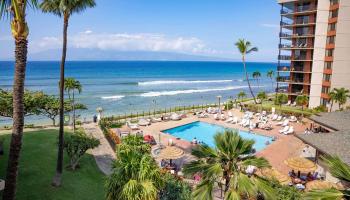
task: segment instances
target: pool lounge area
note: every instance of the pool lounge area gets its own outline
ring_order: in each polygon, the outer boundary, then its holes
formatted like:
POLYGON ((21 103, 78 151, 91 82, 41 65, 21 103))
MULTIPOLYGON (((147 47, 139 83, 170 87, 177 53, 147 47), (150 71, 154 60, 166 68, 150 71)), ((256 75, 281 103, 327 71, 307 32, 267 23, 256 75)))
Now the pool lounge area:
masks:
MULTIPOLYGON (((162 132, 187 141, 190 142, 195 138, 199 142, 206 144, 211 147, 215 147, 214 140, 213 136, 218 132, 224 131, 224 130, 229 128, 222 126, 200 121, 196 121, 191 123, 164 130, 162 132)), ((245 139, 250 139, 255 141, 255 144, 253 145, 254 149, 258 152, 264 149, 273 142, 273 138, 271 137, 260 135, 255 133, 236 129, 241 137, 245 139)))

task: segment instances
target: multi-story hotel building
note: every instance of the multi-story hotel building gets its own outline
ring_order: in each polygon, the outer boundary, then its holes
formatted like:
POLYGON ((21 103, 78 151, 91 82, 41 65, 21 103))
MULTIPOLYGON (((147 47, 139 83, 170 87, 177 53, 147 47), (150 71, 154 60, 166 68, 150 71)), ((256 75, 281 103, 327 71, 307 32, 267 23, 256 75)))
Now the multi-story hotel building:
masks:
POLYGON ((280 38, 277 75, 277 92, 288 94, 289 99, 292 103, 298 95, 304 94, 309 96, 309 107, 312 108, 321 105, 329 106, 329 97, 328 93, 334 88, 339 88, 344 87, 350 90, 350 0, 277 0, 281 7, 280 38))

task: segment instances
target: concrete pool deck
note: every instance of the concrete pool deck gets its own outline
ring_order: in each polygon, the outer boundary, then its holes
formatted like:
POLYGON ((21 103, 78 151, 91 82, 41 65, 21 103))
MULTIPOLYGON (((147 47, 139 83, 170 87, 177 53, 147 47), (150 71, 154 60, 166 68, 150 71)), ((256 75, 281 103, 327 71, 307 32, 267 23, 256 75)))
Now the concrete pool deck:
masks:
MULTIPOLYGON (((255 154, 260 157, 265 157, 269 161, 272 166, 283 173, 287 173, 290 169, 284 164, 284 160, 291 157, 300 156, 302 150, 305 146, 302 141, 297 138, 293 135, 283 135, 278 132, 282 127, 274 125, 277 122, 271 122, 273 125, 273 129, 269 131, 264 130, 260 129, 253 129, 252 132, 263 135, 278 138, 274 142, 269 145, 264 149, 255 154)), ((188 141, 180 139, 175 139, 177 138, 173 136, 162 132, 164 130, 169 129, 197 121, 200 121, 218 125, 229 128, 238 129, 248 131, 248 128, 244 128, 237 124, 230 124, 220 120, 214 120, 213 115, 209 115, 209 118, 199 118, 196 116, 190 114, 185 118, 178 121, 170 121, 154 123, 148 126, 140 126, 140 130, 142 130, 144 135, 152 135, 158 143, 160 135, 162 145, 168 145, 169 139, 172 139, 174 144, 184 150, 186 154, 185 158, 185 162, 192 159, 190 155, 191 150, 194 146, 188 141)), ((306 127, 309 127, 309 122, 306 118, 304 123, 290 123, 294 128, 296 134, 303 133, 306 127)), ((231 110, 231 111, 234 116, 241 117, 245 114, 235 109, 231 110)), ((253 122, 257 121, 254 117, 253 122)))

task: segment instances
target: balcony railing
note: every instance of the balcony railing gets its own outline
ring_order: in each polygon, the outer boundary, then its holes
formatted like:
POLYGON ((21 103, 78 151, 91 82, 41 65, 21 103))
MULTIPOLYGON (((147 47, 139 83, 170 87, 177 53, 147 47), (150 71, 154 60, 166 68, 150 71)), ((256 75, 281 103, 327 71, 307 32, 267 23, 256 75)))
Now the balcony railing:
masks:
POLYGON ((278 66, 277 69, 277 71, 287 72, 290 71, 291 67, 290 69, 290 66, 278 66))
POLYGON ((316 10, 316 7, 314 6, 307 5, 309 6, 298 6, 293 9, 295 10, 286 9, 286 8, 281 10, 280 14, 281 13, 283 15, 287 14, 291 14, 299 12, 303 12, 312 11, 316 10))
POLYGON ((284 86, 276 88, 276 90, 275 91, 279 93, 288 93, 288 86, 284 86))
POLYGON ((290 76, 279 76, 276 78, 277 82, 289 82, 290 80, 290 76))
POLYGON ((298 55, 300 56, 295 56, 291 59, 294 60, 312 60, 312 57, 310 57, 303 55, 298 55))
POLYGON ((303 78, 300 78, 292 77, 291 82, 296 83, 303 83, 304 82, 303 78))
POLYGON ((279 44, 279 48, 283 49, 284 48, 288 49, 293 48, 301 49, 304 48, 311 48, 313 47, 305 43, 301 43, 299 44, 294 45, 292 44, 279 44))
POLYGON ((291 56, 285 55, 279 55, 278 58, 280 60, 291 60, 291 56))

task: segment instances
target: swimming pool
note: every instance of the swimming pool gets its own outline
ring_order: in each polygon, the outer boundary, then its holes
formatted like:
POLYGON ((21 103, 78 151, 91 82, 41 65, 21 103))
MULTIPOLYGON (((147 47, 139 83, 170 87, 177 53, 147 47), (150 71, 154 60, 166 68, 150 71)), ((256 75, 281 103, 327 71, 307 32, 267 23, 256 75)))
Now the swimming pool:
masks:
MULTIPOLYGON (((205 143, 211 147, 215 147, 213 136, 219 131, 224 131, 225 127, 198 121, 192 123, 161 131, 164 133, 170 134, 178 138, 185 139, 183 140, 192 141, 195 137, 199 141, 205 143)), ((272 143, 272 138, 270 137, 260 135, 239 130, 239 134, 242 138, 247 139, 251 139, 255 141, 254 147, 256 151, 260 151, 264 149, 267 145, 266 143, 272 143)))

